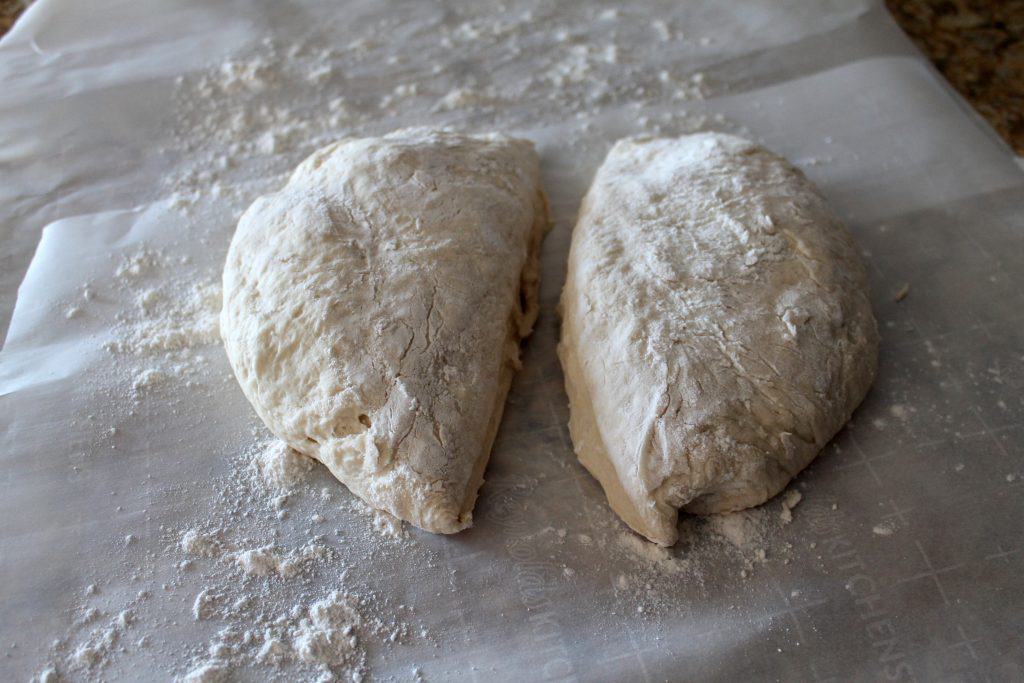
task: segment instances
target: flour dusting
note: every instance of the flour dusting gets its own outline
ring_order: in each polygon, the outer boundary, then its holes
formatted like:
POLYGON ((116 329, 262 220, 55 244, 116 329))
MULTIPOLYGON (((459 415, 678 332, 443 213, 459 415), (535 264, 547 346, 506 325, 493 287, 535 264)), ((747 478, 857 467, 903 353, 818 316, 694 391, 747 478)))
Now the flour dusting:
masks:
POLYGON ((313 460, 295 451, 278 438, 258 446, 253 458, 253 465, 266 485, 273 490, 289 490, 303 482, 313 467, 313 460))

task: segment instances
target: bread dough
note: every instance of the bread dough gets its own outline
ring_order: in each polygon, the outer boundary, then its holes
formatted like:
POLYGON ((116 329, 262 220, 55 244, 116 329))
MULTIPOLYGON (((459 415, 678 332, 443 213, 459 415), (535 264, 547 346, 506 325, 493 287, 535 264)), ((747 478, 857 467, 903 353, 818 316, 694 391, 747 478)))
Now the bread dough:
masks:
POLYGON ((473 507, 519 355, 519 341, 529 333, 537 314, 538 249, 548 222, 546 201, 540 188, 538 158, 530 142, 496 135, 462 135, 445 132, 406 129, 380 138, 346 139, 319 150, 299 165, 282 191, 256 200, 241 218, 226 258, 221 332, 232 367, 247 398, 271 431, 293 448, 316 459, 365 502, 432 532, 454 533, 471 525, 473 507))
POLYGON ((585 198, 573 236, 566 283, 560 305, 563 318, 559 351, 571 407, 570 431, 577 457, 602 484, 613 509, 635 530, 661 546, 676 543, 678 509, 700 514, 735 510, 760 504, 777 493, 809 462, 848 419, 869 388, 875 374, 878 337, 869 301, 866 274, 851 238, 804 175, 781 158, 740 137, 706 133, 674 139, 631 139, 618 142, 607 156, 585 198))

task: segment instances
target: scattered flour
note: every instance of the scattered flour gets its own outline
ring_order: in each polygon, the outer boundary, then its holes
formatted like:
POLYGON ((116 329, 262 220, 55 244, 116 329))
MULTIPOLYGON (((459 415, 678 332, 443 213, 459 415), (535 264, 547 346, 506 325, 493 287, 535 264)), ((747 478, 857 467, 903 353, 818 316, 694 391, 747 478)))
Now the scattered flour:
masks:
POLYGON ((409 538, 405 522, 385 511, 372 508, 359 499, 354 497, 348 500, 346 508, 368 520, 372 529, 378 540, 386 542, 400 542, 409 538))
POLYGON ((290 578, 302 572, 310 562, 331 558, 333 551, 318 538, 301 547, 282 555, 272 544, 253 549, 233 552, 231 557, 237 566, 249 577, 263 577, 275 575, 285 578, 290 578))
POLYGON ((795 489, 788 489, 782 497, 781 505, 780 518, 783 524, 788 524, 792 522, 793 517, 792 510, 799 504, 803 497, 801 493, 795 489))
POLYGON ((483 91, 470 87, 460 87, 452 90, 438 100, 434 107, 434 112, 442 112, 494 106, 500 103, 500 98, 491 91, 483 91))
POLYGON ((313 466, 313 460, 295 451, 278 438, 260 445, 253 458, 253 464, 265 484, 270 488, 276 490, 289 490, 303 482, 313 466))
POLYGON ((196 347, 219 343, 218 330, 218 319, 220 307, 220 286, 214 282, 194 284, 175 296, 168 295, 164 306, 153 306, 152 302, 161 295, 150 289, 139 299, 138 316, 121 327, 118 341, 108 344, 108 350, 140 356, 150 356, 181 351, 196 347))
POLYGON ((152 368, 147 368, 136 374, 132 385, 136 392, 142 392, 147 390, 151 390, 161 385, 166 383, 169 378, 168 374, 159 370, 152 368))
POLYGON ((266 576, 279 573, 282 562, 281 557, 274 552, 273 545, 268 545, 263 547, 234 553, 233 557, 234 561, 247 576, 254 577, 266 576))
MULTIPOLYGON (((616 575, 613 584, 617 598, 627 601, 629 613, 652 616, 678 609, 679 580, 685 581, 692 590, 702 590, 709 567, 716 567, 716 583, 721 581, 720 571, 723 565, 737 564, 738 574, 743 580, 753 575, 757 567, 775 559, 786 564, 792 545, 772 543, 770 555, 767 549, 772 533, 786 525, 776 516, 770 514, 765 506, 738 512, 698 517, 683 515, 680 521, 680 541, 670 549, 649 542, 631 531, 623 530, 621 523, 615 522, 597 525, 591 534, 578 534, 572 537, 582 549, 596 547, 617 563, 625 562, 630 570, 616 575)), ((789 497, 789 501, 795 506, 799 501, 799 495, 789 497)), ((599 518, 598 513, 592 512, 590 518, 599 518)), ((574 572, 565 575, 572 578, 574 572)))
POLYGON ((207 662, 199 665, 190 671, 185 675, 176 679, 181 683, 222 683, 228 680, 229 676, 229 669, 223 665, 213 662, 207 662))
POLYGON ((372 510, 373 516, 373 529, 383 537, 394 540, 400 540, 408 537, 404 522, 398 518, 385 511, 379 510, 372 510))
POLYGON ((188 555, 206 557, 212 557, 219 553, 221 548, 221 544, 216 533, 206 533, 202 532, 197 529, 188 529, 182 534, 180 544, 181 549, 188 555))
POLYGON ((208 589, 203 589, 196 597, 192 610, 193 618, 197 621, 206 620, 212 618, 216 613, 221 596, 208 589))
POLYGON ((659 40, 663 42, 668 42, 673 37, 667 23, 663 20, 655 20, 650 23, 652 29, 659 40))
POLYGON ((280 638, 268 633, 264 638, 263 642, 256 656, 257 660, 262 663, 277 666, 283 663, 288 656, 290 652, 289 646, 280 638))
POLYGON ((110 625, 94 629, 85 640, 76 647, 71 656, 71 668, 81 670, 91 670, 100 668, 106 664, 109 658, 113 654, 126 627, 119 624, 115 619, 110 625))
POLYGON ((874 526, 872 530, 874 534, 881 536, 891 536, 896 530, 895 524, 891 521, 887 521, 874 526))
MULTIPOLYGON (((179 564, 179 576, 164 591, 180 586, 186 576, 202 571, 204 586, 191 597, 191 619, 218 624, 219 630, 204 648, 188 650, 188 662, 176 681, 234 680, 240 668, 263 667, 277 671, 304 672, 298 678, 313 680, 362 680, 370 671, 365 643, 398 644, 409 638, 410 628, 394 618, 396 611, 371 592, 355 593, 346 583, 347 563, 321 536, 313 536, 301 545, 290 549, 273 542, 246 548, 246 543, 232 539, 233 524, 253 517, 261 509, 266 516, 253 530, 270 531, 277 523, 272 511, 279 496, 267 487, 260 473, 251 467, 251 451, 238 454, 236 461, 249 476, 228 478, 220 486, 216 504, 203 525, 171 533, 166 550, 191 558, 179 564), (319 572, 333 566, 337 569, 331 584, 340 588, 327 594, 308 596, 303 589, 314 570, 319 572)), ((135 639, 126 638, 130 628, 147 625, 137 614, 136 604, 152 596, 149 591, 140 591, 137 600, 104 625, 96 626, 64 655, 61 644, 54 644, 51 680, 62 672, 87 671, 91 677, 108 665, 115 654, 153 646, 150 632, 135 639)), ((296 497, 319 505, 315 517, 323 518, 334 498, 329 488, 296 497)), ((101 620, 102 612, 90 606, 79 621, 84 628, 101 620)), ((383 539, 374 532, 363 537, 377 553, 383 539)), ((87 599, 100 593, 94 583, 83 591, 87 599)), ((403 549, 403 554, 416 553, 415 545, 403 549)), ((361 512, 351 520, 366 519, 361 512)), ((42 680, 45 669, 35 679, 42 680)), ((416 630, 425 637, 426 629, 416 630)))
POLYGON ((654 563, 666 562, 671 560, 671 555, 667 549, 656 544, 646 541, 636 534, 631 532, 621 532, 618 537, 618 541, 621 546, 642 560, 647 562, 654 563))
POLYGON ((302 619, 292 636, 292 647, 299 657, 305 662, 329 669, 344 667, 351 669, 362 669, 365 665, 365 654, 359 647, 359 638, 356 630, 362 622, 354 598, 334 590, 327 597, 312 604, 308 609, 308 616, 302 619))
POLYGON ((163 250, 143 247, 122 257, 115 268, 115 287, 122 297, 133 302, 118 315, 112 330, 112 339, 104 344, 104 348, 117 358, 116 368, 127 374, 130 395, 137 401, 173 383, 182 383, 188 386, 207 375, 208 360, 202 349, 219 343, 218 324, 220 304, 220 286, 215 275, 199 281, 186 267, 189 260, 171 256, 163 250))
POLYGON ((736 548, 744 548, 763 539, 764 535, 764 524, 760 508, 736 512, 712 515, 707 516, 707 525, 712 533, 726 541, 736 548))

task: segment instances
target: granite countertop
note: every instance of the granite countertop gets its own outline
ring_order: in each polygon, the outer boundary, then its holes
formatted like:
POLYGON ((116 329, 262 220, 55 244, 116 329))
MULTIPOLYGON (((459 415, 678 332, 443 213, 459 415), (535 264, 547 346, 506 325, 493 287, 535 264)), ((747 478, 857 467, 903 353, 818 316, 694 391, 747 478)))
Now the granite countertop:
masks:
POLYGON ((24 9, 24 3, 20 0, 0 0, 0 35, 5 34, 13 24, 16 19, 24 9))
MULTIPOLYGON (((959 92, 975 107, 1018 154, 1024 155, 1024 0, 886 0, 886 5, 905 31, 959 92)), ((24 8, 24 0, 0 0, 0 36, 7 31, 24 8)))
POLYGON ((887 7, 905 31, 958 91, 976 108, 1019 155, 1024 155, 1024 0, 886 0, 887 7))

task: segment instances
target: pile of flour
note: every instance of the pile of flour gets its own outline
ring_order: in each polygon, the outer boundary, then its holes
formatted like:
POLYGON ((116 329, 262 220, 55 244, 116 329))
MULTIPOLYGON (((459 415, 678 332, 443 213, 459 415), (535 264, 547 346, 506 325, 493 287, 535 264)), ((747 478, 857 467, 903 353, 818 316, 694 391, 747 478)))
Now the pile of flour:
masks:
POLYGON ((252 461, 253 466, 266 485, 273 490, 277 490, 283 493, 301 484, 312 469, 314 462, 309 458, 293 450, 282 441, 278 439, 272 439, 259 445, 255 450, 252 461))

